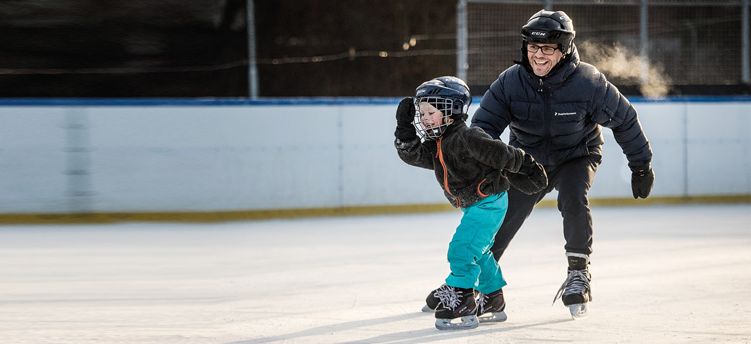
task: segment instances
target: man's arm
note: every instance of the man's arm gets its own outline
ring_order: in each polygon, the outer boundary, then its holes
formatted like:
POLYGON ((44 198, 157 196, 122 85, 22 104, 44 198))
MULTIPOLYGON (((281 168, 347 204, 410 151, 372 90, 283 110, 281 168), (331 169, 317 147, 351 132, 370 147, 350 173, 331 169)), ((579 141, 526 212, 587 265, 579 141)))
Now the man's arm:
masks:
POLYGON ((654 173, 651 167, 652 155, 651 147, 639 121, 637 111, 625 97, 618 91, 616 87, 601 77, 602 83, 595 95, 595 99, 603 99, 602 103, 596 105, 593 115, 595 122, 612 129, 616 142, 620 145, 629 162, 629 166, 632 171, 632 192, 634 198, 648 198, 654 182, 654 173))
POLYGON ((505 102, 505 95, 503 91, 503 86, 501 82, 501 77, 491 84, 489 90, 485 92, 480 103, 480 107, 475 112, 472 118, 471 126, 481 128, 493 138, 497 140, 509 124, 511 120, 511 116, 508 105, 505 102))
POLYGON ((652 152, 651 147, 639 121, 637 111, 625 97, 620 93, 616 87, 609 82, 602 76, 600 76, 599 84, 594 95, 594 108, 592 117, 595 122, 601 125, 612 129, 616 142, 620 145, 629 162, 629 166, 637 166, 648 165, 652 159, 652 152))

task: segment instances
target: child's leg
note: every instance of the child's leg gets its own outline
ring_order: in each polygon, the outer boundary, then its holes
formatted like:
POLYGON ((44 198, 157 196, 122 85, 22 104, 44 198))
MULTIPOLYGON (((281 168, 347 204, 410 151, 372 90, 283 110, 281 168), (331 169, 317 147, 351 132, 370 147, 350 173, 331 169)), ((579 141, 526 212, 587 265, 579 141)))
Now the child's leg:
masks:
POLYGON ((464 215, 449 245, 448 259, 450 264, 451 273, 446 279, 446 284, 453 287, 464 288, 476 288, 480 291, 488 293, 501 288, 506 285, 499 267, 489 250, 493 243, 494 237, 504 218, 508 204, 506 192, 499 195, 494 195, 463 210, 464 215))
POLYGON ((481 258, 478 263, 481 269, 478 283, 477 290, 485 294, 489 294, 502 288, 507 284, 502 274, 499 264, 494 258, 492 253, 489 249, 481 258))

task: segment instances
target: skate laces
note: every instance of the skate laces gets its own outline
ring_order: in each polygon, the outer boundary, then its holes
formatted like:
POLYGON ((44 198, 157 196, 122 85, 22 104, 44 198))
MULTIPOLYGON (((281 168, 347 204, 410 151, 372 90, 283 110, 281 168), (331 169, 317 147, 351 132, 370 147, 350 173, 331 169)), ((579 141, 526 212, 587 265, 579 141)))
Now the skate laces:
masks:
POLYGON ((581 294, 585 289, 587 297, 591 300, 591 290, 587 274, 587 270, 585 269, 583 270, 570 270, 568 275, 566 279, 556 294, 554 299, 553 304, 560 298, 564 295, 577 294, 581 294))
POLYGON ((479 307, 480 313, 484 313, 485 311, 485 307, 489 299, 489 297, 485 294, 481 292, 479 292, 476 302, 477 302, 477 306, 479 307))
POLYGON ((459 291, 454 288, 447 285, 443 285, 438 289, 434 293, 435 297, 439 299, 439 303, 437 307, 441 305, 446 308, 453 310, 460 305, 460 299, 463 292, 459 291))

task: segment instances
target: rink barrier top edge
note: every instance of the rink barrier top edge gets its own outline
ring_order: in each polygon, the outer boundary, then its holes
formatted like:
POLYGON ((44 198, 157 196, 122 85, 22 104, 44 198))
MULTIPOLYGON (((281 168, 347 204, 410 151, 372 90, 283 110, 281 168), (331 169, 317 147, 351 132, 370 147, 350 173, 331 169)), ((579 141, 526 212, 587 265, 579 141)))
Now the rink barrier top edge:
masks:
MULTIPOLYGON (((396 105, 404 97, 296 97, 294 98, 260 98, 256 99, 242 98, 6 98, 0 99, 0 106, 285 106, 306 106, 317 105, 321 106, 372 105, 396 105)), ((628 96, 629 101, 635 103, 672 103, 676 102, 701 103, 710 102, 714 103, 731 102, 751 102, 751 96, 734 96, 677 96, 654 98, 628 96)), ((479 104, 481 97, 473 97, 473 102, 479 104)))
MULTIPOLYGON (((0 225, 63 224, 98 223, 143 222, 206 223, 304 218, 409 214, 458 211, 446 202, 438 204, 414 204, 362 206, 320 208, 282 209, 266 209, 233 211, 137 212, 67 213, 30 213, 0 214, 0 225)), ((751 204, 751 194, 736 195, 677 196, 659 197, 635 200, 630 198, 599 198, 589 200, 591 205, 597 207, 652 206, 662 206, 696 204, 751 204)), ((535 208, 557 208, 555 200, 542 200, 535 208)))

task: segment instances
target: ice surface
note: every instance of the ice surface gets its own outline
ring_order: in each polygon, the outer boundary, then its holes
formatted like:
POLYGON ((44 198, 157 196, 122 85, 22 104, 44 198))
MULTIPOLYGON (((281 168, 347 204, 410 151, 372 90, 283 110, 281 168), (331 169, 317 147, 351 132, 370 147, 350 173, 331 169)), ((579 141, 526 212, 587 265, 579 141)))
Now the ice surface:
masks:
POLYGON ((426 343, 530 343, 553 342, 603 343, 660 343, 751 342, 751 205, 593 208, 595 233, 591 268, 593 295, 588 318, 575 322, 560 301, 551 307, 550 301, 567 274, 560 215, 555 209, 536 209, 500 262, 509 285, 505 289, 507 322, 484 324, 470 331, 438 331, 432 313, 421 312, 426 294, 440 285, 447 274, 446 249, 462 212, 387 216, 307 219, 209 224, 143 224, 28 226, 0 226, 0 341, 4 343, 426 343))

